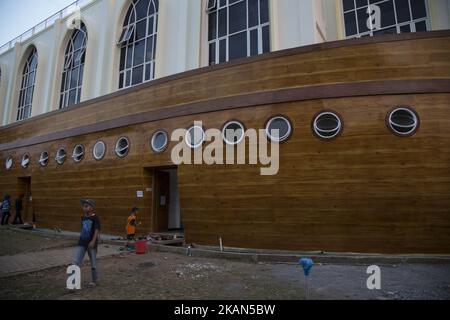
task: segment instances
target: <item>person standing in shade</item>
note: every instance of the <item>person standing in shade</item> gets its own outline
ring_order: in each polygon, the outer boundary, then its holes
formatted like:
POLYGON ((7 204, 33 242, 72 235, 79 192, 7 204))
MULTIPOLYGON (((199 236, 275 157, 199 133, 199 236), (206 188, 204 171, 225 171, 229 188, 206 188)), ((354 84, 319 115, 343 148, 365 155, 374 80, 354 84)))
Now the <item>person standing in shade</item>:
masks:
POLYGON ((24 195, 22 194, 16 199, 15 204, 16 214, 14 219, 13 224, 23 224, 23 221, 21 216, 23 208, 23 201, 24 195))
POLYGON ((1 209, 2 213, 1 225, 9 224, 10 214, 11 207, 10 196, 7 194, 5 194, 2 204, 2 205, 1 209))
POLYGON ((80 236, 76 250, 75 260, 75 264, 80 267, 87 251, 90 260, 92 277, 92 281, 89 284, 90 288, 98 285, 97 262, 97 255, 98 241, 100 230, 100 221, 95 211, 95 201, 90 199, 82 199, 81 202, 84 215, 81 220, 81 231, 80 236))

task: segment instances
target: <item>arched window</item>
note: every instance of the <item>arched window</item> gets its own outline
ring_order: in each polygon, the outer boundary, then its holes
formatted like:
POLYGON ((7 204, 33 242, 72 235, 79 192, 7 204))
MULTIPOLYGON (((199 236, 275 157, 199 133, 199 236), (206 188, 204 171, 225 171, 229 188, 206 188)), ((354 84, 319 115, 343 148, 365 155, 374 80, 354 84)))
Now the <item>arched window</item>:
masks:
POLYGON ((387 0, 383 1, 363 0, 342 0, 342 6, 345 31, 347 38, 382 35, 387 34, 418 32, 431 30, 431 24, 428 6, 428 0, 387 0))
POLYGON ((37 68, 38 64, 38 57, 36 48, 33 48, 25 64, 22 75, 22 80, 20 90, 17 116, 16 120, 18 121, 26 119, 31 116, 32 103, 35 83, 36 73, 37 68))
POLYGON ((124 23, 122 32, 118 44, 121 48, 120 62, 119 89, 129 87, 154 79, 155 73, 155 60, 158 14, 159 0, 133 0, 127 12, 124 23))
POLYGON ((87 37, 87 31, 85 25, 81 24, 80 29, 74 30, 66 49, 62 77, 61 90, 60 97, 59 108, 69 107, 69 106, 80 103, 84 67, 86 51, 87 37))
POLYGON ((208 26, 209 62, 210 65, 265 53, 270 51, 270 34, 269 11, 269 0, 207 0, 208 26))

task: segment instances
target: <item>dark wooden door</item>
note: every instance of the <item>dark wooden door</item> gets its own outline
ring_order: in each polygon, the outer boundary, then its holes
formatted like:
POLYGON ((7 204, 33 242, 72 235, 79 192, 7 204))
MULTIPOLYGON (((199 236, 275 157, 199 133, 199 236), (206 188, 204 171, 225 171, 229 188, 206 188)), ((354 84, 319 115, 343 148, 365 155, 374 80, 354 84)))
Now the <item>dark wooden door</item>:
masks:
MULTIPOLYGON (((22 217, 23 221, 32 222, 33 216, 33 207, 31 187, 31 177, 26 177, 22 178, 19 178, 18 185, 18 190, 17 197, 18 197, 23 194, 24 196, 22 202, 22 217)), ((15 198, 14 200, 14 205, 15 203, 15 198)))
POLYGON ((156 184, 157 190, 155 199, 156 215, 156 226, 157 232, 163 232, 168 231, 169 215, 169 207, 170 199, 169 201, 170 193, 170 173, 161 171, 156 171, 156 184))

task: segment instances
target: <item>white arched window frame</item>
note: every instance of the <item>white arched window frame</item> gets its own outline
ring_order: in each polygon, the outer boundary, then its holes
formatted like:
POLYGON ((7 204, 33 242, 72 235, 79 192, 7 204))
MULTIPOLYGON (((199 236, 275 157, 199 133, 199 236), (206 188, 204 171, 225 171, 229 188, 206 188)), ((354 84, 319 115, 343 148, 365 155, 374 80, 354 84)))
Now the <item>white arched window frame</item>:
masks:
POLYGON ((248 57, 268 52, 270 51, 270 32, 269 9, 269 0, 207 0, 206 11, 208 15, 208 28, 209 62, 210 65, 229 61, 240 58, 248 57))
POLYGON ((159 6, 159 0, 133 0, 127 12, 118 45, 121 50, 120 56, 119 77, 119 89, 125 88, 137 85, 144 82, 155 79, 155 57, 157 41, 158 10, 159 6))
POLYGON ((33 48, 25 64, 22 75, 22 80, 19 95, 19 99, 17 115, 16 120, 19 121, 27 119, 31 116, 32 103, 34 91, 35 84, 36 74, 38 63, 38 57, 36 48, 33 48))
POLYGON ((85 25, 81 24, 80 28, 73 31, 66 49, 63 69, 61 86, 59 108, 65 108, 79 103, 80 102, 84 69, 87 40, 87 31, 85 25))

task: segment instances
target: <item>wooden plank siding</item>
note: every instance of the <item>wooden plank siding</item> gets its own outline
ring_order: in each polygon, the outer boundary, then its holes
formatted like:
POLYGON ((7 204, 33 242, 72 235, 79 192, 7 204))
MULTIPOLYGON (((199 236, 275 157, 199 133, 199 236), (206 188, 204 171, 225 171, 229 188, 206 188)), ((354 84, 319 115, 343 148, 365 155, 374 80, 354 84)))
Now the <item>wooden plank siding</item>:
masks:
POLYGON ((365 81, 404 79, 433 79, 450 77, 450 32, 429 32, 436 37, 390 42, 376 42, 346 46, 343 40, 337 48, 307 51, 299 54, 289 50, 270 59, 248 59, 245 63, 234 65, 230 62, 230 67, 210 68, 177 76, 174 80, 157 82, 153 85, 148 84, 113 94, 111 98, 105 97, 64 112, 60 112, 22 122, 18 131, 16 123, 1 129, 0 144, 10 142, 27 137, 46 134, 134 114, 151 110, 157 110, 179 105, 248 93, 300 87, 321 84, 351 83, 365 81))
MULTIPOLYGON (((233 115, 250 127, 259 126, 271 115, 281 113, 290 117, 295 130, 291 140, 281 145, 281 157, 280 172, 275 176, 259 176, 258 167, 247 166, 229 167, 186 166, 180 168, 180 185, 183 215, 187 238, 203 244, 217 244, 220 236, 227 246, 259 248, 334 251, 405 253, 448 253, 450 249, 450 112, 449 107, 450 99, 448 95, 421 95, 356 98, 296 103, 258 108, 251 111, 245 110, 233 115), (393 135, 383 123, 389 109, 401 104, 413 105, 421 117, 421 130, 411 138, 400 138, 393 135), (333 109, 343 116, 345 128, 341 136, 333 142, 325 142, 318 139, 311 133, 310 122, 315 113, 322 109, 333 109)), ((207 126, 219 124, 224 117, 207 126)))
MULTIPOLYGON (((136 191, 152 187, 151 168, 173 165, 170 157, 175 141, 161 154, 154 154, 150 148, 150 138, 156 130, 163 129, 170 133, 177 128, 186 128, 201 119, 205 128, 221 128, 228 119, 239 119, 247 128, 262 129, 269 118, 278 114, 287 115, 293 124, 293 136, 280 146, 280 170, 276 176, 260 176, 260 165, 182 165, 178 168, 181 214, 187 243, 217 245, 221 236, 225 246, 274 249, 385 253, 450 253, 450 87, 447 93, 407 93, 392 95, 372 95, 260 104, 241 108, 174 117, 117 128, 0 151, 0 193, 9 192, 15 199, 19 177, 31 176, 33 205, 39 226, 78 230, 81 208, 78 199, 89 196, 97 201, 104 232, 122 234, 129 208, 136 206, 142 208, 140 215, 144 218, 142 231, 152 231, 152 192, 145 192, 143 200, 136 197, 136 191), (412 106, 420 118, 420 127, 416 135, 401 139, 390 132, 385 123, 387 113, 398 105, 412 106), (319 140, 311 131, 311 121, 317 112, 330 109, 338 112, 345 123, 341 136, 331 142, 319 140), (114 152, 115 141, 121 136, 127 136, 132 144, 127 158, 119 159, 114 152), (98 139, 107 143, 107 154, 102 161, 93 160, 92 149, 98 139), (86 151, 85 159, 77 165, 70 157, 75 144, 84 144, 86 151), (54 160, 56 149, 64 145, 69 157, 61 167, 54 160), (51 160, 47 167, 41 168, 37 162, 42 151, 49 151, 51 160), (20 167, 21 155, 26 152, 31 155, 31 165, 27 170, 20 167), (4 161, 9 154, 14 157, 14 168, 6 172, 4 161)), ((188 103, 238 95, 314 85, 362 82, 400 80, 450 79, 450 36, 445 36, 384 42, 350 42, 356 45, 301 52, 296 54, 276 55, 272 58, 207 70, 153 85, 146 85, 66 111, 44 116, 0 129, 0 145, 138 113, 167 108, 188 103)))

